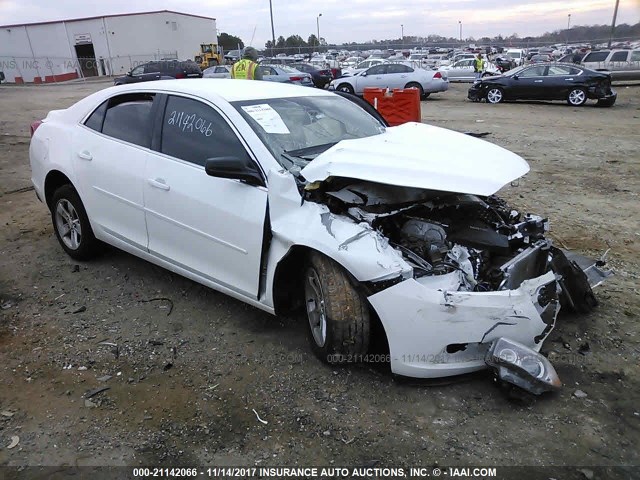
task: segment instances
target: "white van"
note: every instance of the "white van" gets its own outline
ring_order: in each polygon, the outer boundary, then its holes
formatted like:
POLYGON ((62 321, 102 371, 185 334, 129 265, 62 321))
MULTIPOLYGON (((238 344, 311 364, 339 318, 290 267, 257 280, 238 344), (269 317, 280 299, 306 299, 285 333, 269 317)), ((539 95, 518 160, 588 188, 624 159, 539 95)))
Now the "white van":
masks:
POLYGON ((526 53, 524 49, 508 49, 505 53, 505 55, 507 55, 513 59, 516 63, 516 67, 524 64, 525 56, 526 58, 526 53))

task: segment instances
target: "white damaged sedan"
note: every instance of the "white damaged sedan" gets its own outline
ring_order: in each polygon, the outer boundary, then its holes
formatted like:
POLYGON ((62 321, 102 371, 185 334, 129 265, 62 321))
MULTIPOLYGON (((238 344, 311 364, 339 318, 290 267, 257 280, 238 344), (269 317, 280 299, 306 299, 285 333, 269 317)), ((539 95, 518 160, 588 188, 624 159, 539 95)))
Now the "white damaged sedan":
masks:
POLYGON ((423 378, 461 374, 490 366, 501 380, 538 394, 561 385, 551 364, 538 351, 553 328, 560 306, 586 313, 597 303, 591 289, 607 275, 599 266, 554 247, 546 235, 547 219, 517 212, 493 194, 530 170, 524 159, 491 143, 441 128, 413 123, 389 128, 375 110, 356 97, 290 85, 207 79, 160 81, 104 89, 33 124, 30 158, 36 195, 50 208, 55 233, 63 249, 74 259, 90 259, 105 242, 275 315, 301 306, 306 312, 311 347, 321 360, 332 363, 365 359, 374 334, 387 340, 392 373, 423 378))

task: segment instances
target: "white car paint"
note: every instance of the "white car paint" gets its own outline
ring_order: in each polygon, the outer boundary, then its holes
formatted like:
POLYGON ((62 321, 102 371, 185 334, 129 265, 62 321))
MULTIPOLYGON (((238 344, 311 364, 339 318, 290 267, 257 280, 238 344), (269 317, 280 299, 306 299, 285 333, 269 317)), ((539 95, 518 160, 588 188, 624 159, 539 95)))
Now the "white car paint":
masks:
MULTIPOLYGON (((228 102, 336 96, 330 92, 291 85, 263 82, 257 90, 252 82, 207 79, 162 81, 107 88, 84 99, 65 110, 51 112, 32 137, 29 153, 36 196, 44 200, 46 176, 55 171, 65 174, 80 194, 96 238, 137 256, 266 311, 276 313, 274 290, 277 268, 294 248, 303 247, 321 252, 339 264, 361 283, 401 278, 400 282, 368 297, 381 320, 390 343, 392 372, 419 377, 445 376, 485 368, 478 358, 493 339, 503 334, 537 350, 551 328, 542 322, 534 304, 538 289, 554 279, 550 273, 522 283, 517 289, 483 293, 456 291, 465 280, 459 270, 447 277, 413 278, 414 269, 382 233, 365 222, 332 213, 325 204, 303 200, 293 172, 284 168, 239 112, 228 102), (89 130, 83 123, 96 107, 113 96, 137 92, 178 95, 207 103, 221 114, 266 178, 266 187, 249 185, 236 180, 208 176, 202 167, 89 130), (469 342, 470 350, 441 357, 444 344, 469 342), (271 243, 262 243, 267 211, 272 235, 271 243), (262 248, 266 248, 265 263, 261 263, 262 248)), ((429 189, 442 188, 463 193, 489 194, 528 170, 526 162, 516 155, 484 141, 434 127, 410 124, 362 140, 342 141, 310 163, 301 173, 315 182, 342 175, 384 183, 429 189)))
MULTIPOLYGON (((446 74, 450 81, 468 81, 472 82, 475 78, 476 73, 474 68, 475 62, 475 58, 467 58, 457 61, 453 65, 442 66, 438 68, 439 73, 446 74)), ((484 70, 484 75, 496 75, 500 73, 498 67, 485 59, 484 64, 485 72, 484 70)))
POLYGON ((389 128, 383 134, 362 139, 344 140, 321 154, 300 172, 309 182, 322 181, 332 176, 353 178, 386 184, 444 191, 461 192, 487 196, 495 193, 506 184, 529 172, 529 165, 518 155, 494 144, 443 128, 413 122, 389 128), (424 152, 442 152, 449 151, 444 163, 440 156, 426 157, 424 152), (483 155, 476 154, 478 148, 482 149, 483 155))
POLYGON ((424 93, 428 94, 433 93, 443 92, 448 90, 449 84, 446 74, 415 67, 405 64, 409 62, 403 62, 391 63, 387 62, 369 68, 352 76, 342 77, 333 80, 329 85, 329 90, 348 91, 352 90, 354 94, 361 95, 364 93, 364 89, 369 87, 395 89, 402 89, 411 83, 416 83, 421 85, 424 93), (387 71, 394 68, 405 68, 397 73, 387 71))
POLYGON ((373 66, 386 63, 389 63, 388 60, 380 58, 370 58, 359 63, 354 67, 342 69, 342 76, 354 75, 363 71, 373 66))

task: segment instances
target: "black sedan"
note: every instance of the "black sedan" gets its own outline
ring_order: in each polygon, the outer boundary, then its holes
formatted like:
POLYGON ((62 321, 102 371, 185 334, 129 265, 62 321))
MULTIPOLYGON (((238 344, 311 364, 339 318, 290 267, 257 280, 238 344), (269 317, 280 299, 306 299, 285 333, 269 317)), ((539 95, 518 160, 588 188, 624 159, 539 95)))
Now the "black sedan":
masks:
POLYGON ((586 103, 587 99, 593 99, 598 100, 598 106, 613 106, 618 95, 611 88, 611 76, 605 72, 597 72, 580 66, 569 64, 551 63, 553 64, 541 64, 519 67, 509 71, 502 75, 483 78, 475 81, 468 92, 468 98, 474 101, 480 101, 484 99, 489 103, 496 104, 506 100, 565 100, 570 106, 580 106, 586 103))
POLYGON ((303 72, 310 74, 312 78, 314 85, 318 88, 324 89, 333 79, 332 73, 330 69, 319 69, 311 64, 301 63, 295 63, 290 65, 291 67, 303 72))
POLYGON ((149 81, 165 79, 194 78, 201 78, 203 74, 198 64, 191 60, 181 61, 173 59, 150 62, 136 66, 124 76, 114 78, 114 85, 119 85, 149 81))

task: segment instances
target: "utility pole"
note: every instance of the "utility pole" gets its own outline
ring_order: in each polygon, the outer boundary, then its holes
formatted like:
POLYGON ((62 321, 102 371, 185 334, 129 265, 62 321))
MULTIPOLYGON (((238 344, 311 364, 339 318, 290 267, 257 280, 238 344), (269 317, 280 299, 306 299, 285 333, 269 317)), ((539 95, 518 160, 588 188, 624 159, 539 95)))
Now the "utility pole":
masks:
POLYGON ((461 44, 462 42, 462 21, 459 21, 459 37, 461 44))
POLYGON ((568 46, 569 43, 569 38, 570 26, 571 14, 568 14, 568 18, 567 29, 566 42, 568 46))
POLYGON ((404 48, 404 28, 402 23, 401 25, 401 34, 402 48, 404 48))
POLYGON ((320 36, 319 23, 319 19, 322 15, 322 13, 319 13, 317 17, 317 37, 318 47, 318 51, 320 51, 320 47, 319 49, 320 43, 320 36))
POLYGON ((272 0, 269 0, 270 10, 271 27, 272 33, 272 44, 271 55, 273 58, 274 54, 274 50, 276 42, 275 39, 275 34, 273 17, 272 0))
POLYGON ((617 16, 618 9, 619 5, 619 0, 616 0, 613 17, 610 35, 610 38, 608 44, 608 48, 611 48, 613 38, 614 34, 617 16))

